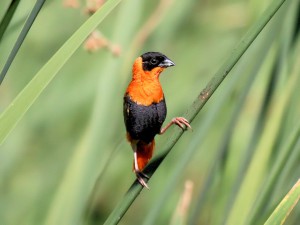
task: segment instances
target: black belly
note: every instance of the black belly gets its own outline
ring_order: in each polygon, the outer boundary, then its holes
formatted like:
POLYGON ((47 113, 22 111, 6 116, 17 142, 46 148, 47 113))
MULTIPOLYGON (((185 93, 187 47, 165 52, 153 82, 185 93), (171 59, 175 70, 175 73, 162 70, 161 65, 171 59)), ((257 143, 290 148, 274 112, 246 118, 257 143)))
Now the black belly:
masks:
POLYGON ((166 104, 164 99, 158 103, 154 103, 148 106, 144 106, 136 103, 131 100, 129 96, 124 96, 124 105, 123 110, 125 126, 127 131, 133 139, 137 140, 141 140, 147 143, 151 142, 156 134, 160 133, 161 128, 164 121, 166 117, 167 110, 166 108, 166 104))

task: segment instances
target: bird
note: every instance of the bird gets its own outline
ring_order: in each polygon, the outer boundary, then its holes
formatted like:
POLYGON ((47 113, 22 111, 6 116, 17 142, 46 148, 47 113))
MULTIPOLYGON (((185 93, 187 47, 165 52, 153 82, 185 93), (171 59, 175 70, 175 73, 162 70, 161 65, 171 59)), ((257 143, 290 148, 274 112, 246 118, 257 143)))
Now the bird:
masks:
POLYGON ((185 130, 192 127, 184 117, 174 117, 163 129, 162 126, 166 118, 167 112, 166 102, 162 87, 159 79, 160 75, 166 68, 175 66, 175 63, 162 53, 158 52, 146 52, 140 56, 134 61, 132 69, 132 78, 125 92, 123 102, 123 113, 127 139, 130 143, 134 155, 133 166, 133 170, 139 183, 145 188, 150 189, 144 179, 150 179, 143 171, 149 161, 152 157, 155 146, 155 136, 163 134, 174 124, 185 130))

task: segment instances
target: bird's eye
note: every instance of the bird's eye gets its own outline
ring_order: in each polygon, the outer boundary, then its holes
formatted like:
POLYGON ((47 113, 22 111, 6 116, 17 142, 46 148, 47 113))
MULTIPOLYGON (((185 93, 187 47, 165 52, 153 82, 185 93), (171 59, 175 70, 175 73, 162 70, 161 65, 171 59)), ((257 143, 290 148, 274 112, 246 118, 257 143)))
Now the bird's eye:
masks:
POLYGON ((152 65, 156 65, 158 61, 157 59, 153 58, 150 60, 150 62, 152 65))

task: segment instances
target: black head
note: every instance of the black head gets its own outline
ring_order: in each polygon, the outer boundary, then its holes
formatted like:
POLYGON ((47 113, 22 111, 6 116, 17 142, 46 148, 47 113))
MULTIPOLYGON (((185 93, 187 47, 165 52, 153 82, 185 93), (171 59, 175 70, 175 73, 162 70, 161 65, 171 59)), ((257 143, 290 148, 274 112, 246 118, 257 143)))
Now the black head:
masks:
POLYGON ((143 66, 143 70, 146 71, 151 71, 153 68, 158 67, 166 68, 167 67, 174 66, 175 64, 167 57, 161 53, 157 52, 148 52, 141 55, 143 66))

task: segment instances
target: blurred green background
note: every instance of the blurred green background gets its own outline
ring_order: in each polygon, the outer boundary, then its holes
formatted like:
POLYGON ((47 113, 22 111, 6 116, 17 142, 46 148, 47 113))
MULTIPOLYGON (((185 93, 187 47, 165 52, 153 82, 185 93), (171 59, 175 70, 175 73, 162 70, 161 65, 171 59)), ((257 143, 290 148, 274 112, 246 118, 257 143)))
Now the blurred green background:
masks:
MULTIPOLYGON (((147 51, 159 51, 167 55, 177 65, 166 70, 160 77, 166 98, 168 109, 167 121, 176 116, 181 116, 192 103, 241 38, 272 1, 247 0, 185 0, 166 0, 156 1, 124 0, 107 16, 98 29, 101 34, 93 43, 105 44, 95 51, 89 51, 83 46, 79 48, 22 119, 0 147, 0 224, 29 224, 102 224, 133 182, 132 164, 133 156, 130 145, 126 142, 122 111, 123 95, 131 76, 131 66, 136 57, 147 51)), ((285 151, 290 135, 297 126, 300 109, 298 97, 299 93, 300 60, 299 47, 299 1, 291 0, 283 6, 259 36, 193 122, 193 131, 186 132, 149 182, 150 191, 144 189, 119 224, 247 224, 264 188, 279 160, 284 158, 284 167, 277 175, 271 189, 264 195, 263 208, 255 218, 254 224, 262 224, 299 177, 299 166, 300 152, 299 143, 295 142, 286 158, 280 154, 285 151), (180 198, 186 199, 186 205, 177 206, 180 198)), ((53 0, 46 2, 32 27, 0 88, 0 107, 1 113, 49 59, 89 16, 86 2, 53 0), (65 6, 72 3, 79 3, 75 8, 65 6)), ((2 69, 26 18, 36 1, 22 0, 0 44, 0 68, 2 69)), ((300 208, 296 207, 288 219, 286 224, 296 224, 300 219, 300 208)), ((171 132, 156 138, 156 154, 158 154, 171 132)), ((0 4, 0 18, 4 15, 10 1, 2 0, 0 4)))

